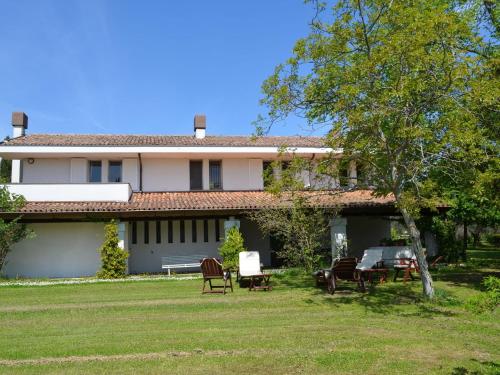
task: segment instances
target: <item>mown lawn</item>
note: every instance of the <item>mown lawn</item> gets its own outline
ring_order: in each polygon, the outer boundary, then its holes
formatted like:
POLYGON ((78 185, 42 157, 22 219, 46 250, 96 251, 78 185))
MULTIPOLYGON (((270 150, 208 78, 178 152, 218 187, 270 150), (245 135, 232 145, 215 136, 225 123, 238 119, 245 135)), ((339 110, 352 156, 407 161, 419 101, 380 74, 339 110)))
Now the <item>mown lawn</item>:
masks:
POLYGON ((488 272, 469 270, 435 273, 439 302, 431 304, 420 300, 420 283, 416 281, 405 286, 402 282, 388 283, 363 294, 357 293, 352 285, 344 284, 344 289, 332 297, 315 288, 309 277, 290 274, 276 278, 273 292, 251 292, 237 287, 234 293, 226 295, 200 295, 201 280, 151 281, 27 287, 0 287, 0 374, 50 373, 73 374, 110 373, 125 374, 148 373, 191 374, 261 373, 280 374, 329 374, 333 373, 400 374, 498 374, 500 370, 500 316, 499 312, 477 315, 464 309, 462 301, 479 291, 479 282, 488 272))

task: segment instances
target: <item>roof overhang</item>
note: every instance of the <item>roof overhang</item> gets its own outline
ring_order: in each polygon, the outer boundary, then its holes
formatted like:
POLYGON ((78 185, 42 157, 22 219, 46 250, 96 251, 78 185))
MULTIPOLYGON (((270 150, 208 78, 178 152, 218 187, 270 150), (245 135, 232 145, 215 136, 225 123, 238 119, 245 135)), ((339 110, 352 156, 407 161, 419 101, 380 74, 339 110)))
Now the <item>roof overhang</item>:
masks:
POLYGON ((130 158, 137 157, 138 153, 143 157, 200 157, 201 154, 204 157, 229 157, 236 158, 240 157, 251 158, 270 158, 278 156, 280 153, 306 156, 335 154, 339 154, 343 151, 339 149, 312 147, 290 147, 286 148, 274 147, 261 147, 257 146, 251 147, 207 146, 180 146, 176 147, 170 146, 4 146, 0 146, 0 157, 7 159, 42 158, 92 157, 115 157, 130 158))

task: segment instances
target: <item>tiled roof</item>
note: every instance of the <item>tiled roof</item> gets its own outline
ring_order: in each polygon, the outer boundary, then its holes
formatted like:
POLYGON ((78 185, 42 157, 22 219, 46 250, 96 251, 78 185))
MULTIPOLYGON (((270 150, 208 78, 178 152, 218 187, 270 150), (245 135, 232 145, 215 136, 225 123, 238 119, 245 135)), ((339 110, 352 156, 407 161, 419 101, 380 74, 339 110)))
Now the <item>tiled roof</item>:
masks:
POLYGON ((285 146, 292 147, 324 147, 323 140, 321 137, 281 136, 265 136, 261 137, 239 136, 207 136, 202 139, 198 139, 193 136, 182 135, 176 136, 168 135, 104 135, 94 134, 90 135, 74 134, 31 134, 6 141, 1 145, 8 146, 219 146, 242 147, 264 146, 275 147, 285 146))
MULTIPOLYGON (((269 193, 261 191, 223 191, 219 192, 167 192, 133 193, 130 202, 28 202, 21 212, 26 213, 74 213, 97 212, 120 212, 127 213, 149 211, 163 212, 198 211, 243 210, 283 207, 290 203, 290 195, 284 194, 279 198, 269 193)), ((382 197, 374 197, 371 191, 365 190, 343 192, 302 192, 312 206, 328 208, 341 207, 351 207, 386 206, 395 204, 392 196, 382 197)))

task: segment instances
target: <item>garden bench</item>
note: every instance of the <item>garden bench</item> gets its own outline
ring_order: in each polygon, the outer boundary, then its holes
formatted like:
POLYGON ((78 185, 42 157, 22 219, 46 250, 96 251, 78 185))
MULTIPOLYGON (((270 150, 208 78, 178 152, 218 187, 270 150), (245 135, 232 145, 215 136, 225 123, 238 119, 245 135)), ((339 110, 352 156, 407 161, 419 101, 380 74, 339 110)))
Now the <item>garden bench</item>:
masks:
POLYGON ((162 269, 167 269, 169 277, 171 274, 171 269, 184 268, 193 268, 200 267, 201 260, 207 257, 207 255, 194 254, 196 255, 175 255, 163 257, 161 258, 162 264, 162 269))

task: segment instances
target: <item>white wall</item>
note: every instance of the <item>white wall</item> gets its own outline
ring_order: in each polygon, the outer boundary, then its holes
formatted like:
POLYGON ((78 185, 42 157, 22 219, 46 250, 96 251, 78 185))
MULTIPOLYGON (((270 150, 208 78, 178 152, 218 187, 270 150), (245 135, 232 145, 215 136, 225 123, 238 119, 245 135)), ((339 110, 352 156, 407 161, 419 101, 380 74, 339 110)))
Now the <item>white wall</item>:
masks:
POLYGON ((70 159, 34 159, 34 164, 29 164, 26 159, 22 161, 22 183, 70 183, 70 159))
POLYGON ((81 158, 71 158, 70 161, 70 183, 86 183, 88 180, 88 160, 81 158))
POLYGON ((24 240, 13 247, 7 258, 7 263, 2 272, 9 277, 74 277, 95 275, 100 266, 100 257, 97 250, 103 243, 104 223, 96 223, 78 222, 80 223, 44 223, 28 224, 35 234, 34 238, 24 240))
POLYGON ((189 159, 142 159, 143 181, 143 191, 187 191, 190 189, 189 176, 189 159))
POLYGON ((223 159, 222 164, 223 188, 225 190, 256 190, 263 189, 262 164, 262 160, 248 159, 223 159))
POLYGON ((122 181, 130 184, 133 191, 139 191, 139 159, 123 159, 122 164, 122 181))
POLYGON ((8 190, 12 193, 23 195, 27 201, 52 201, 63 202, 86 201, 111 201, 128 202, 132 192, 129 184, 123 183, 104 184, 94 183, 90 184, 86 183, 80 184, 27 184, 6 184, 8 190))
POLYGON ((350 255, 360 257, 363 255, 363 251, 369 247, 378 246, 380 242, 383 238, 390 238, 391 235, 390 230, 390 220, 375 216, 347 216, 347 228, 348 250, 350 255))

